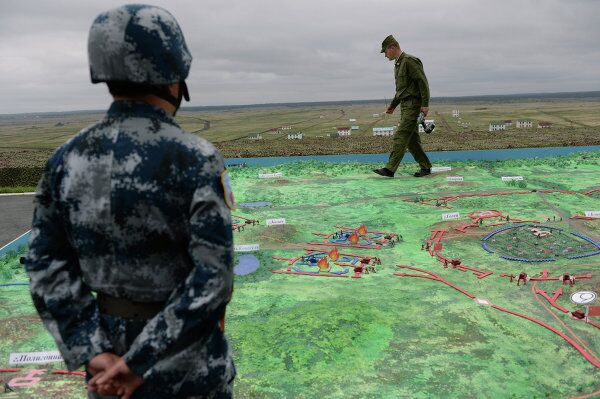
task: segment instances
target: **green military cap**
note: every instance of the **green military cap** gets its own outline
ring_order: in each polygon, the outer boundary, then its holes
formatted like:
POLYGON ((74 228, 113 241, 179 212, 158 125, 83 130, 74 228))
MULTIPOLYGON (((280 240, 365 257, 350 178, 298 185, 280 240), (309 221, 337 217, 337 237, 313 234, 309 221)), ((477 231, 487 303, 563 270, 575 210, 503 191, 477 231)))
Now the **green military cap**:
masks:
POLYGON ((383 40, 382 45, 381 53, 384 53, 386 48, 391 45, 393 44, 397 44, 398 43, 394 37, 392 36, 394 35, 389 35, 383 40))

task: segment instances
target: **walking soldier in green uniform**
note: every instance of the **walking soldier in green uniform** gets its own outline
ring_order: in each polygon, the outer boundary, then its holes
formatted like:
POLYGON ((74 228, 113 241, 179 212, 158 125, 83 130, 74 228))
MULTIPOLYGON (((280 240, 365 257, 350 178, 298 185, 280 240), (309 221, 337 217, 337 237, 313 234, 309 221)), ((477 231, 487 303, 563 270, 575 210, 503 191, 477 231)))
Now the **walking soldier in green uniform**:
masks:
POLYGON ((385 53, 386 59, 395 60, 395 73, 396 93, 385 113, 392 114, 399 103, 401 108, 401 122, 393 138, 393 147, 387 165, 383 168, 373 170, 377 174, 388 177, 393 177, 407 149, 408 149, 422 168, 417 172, 413 176, 420 177, 431 174, 431 163, 423 150, 418 132, 417 121, 420 111, 427 115, 429 108, 429 91, 428 82, 424 72, 422 63, 419 59, 402 51, 398 43, 393 36, 389 35, 382 43, 381 53, 385 53))

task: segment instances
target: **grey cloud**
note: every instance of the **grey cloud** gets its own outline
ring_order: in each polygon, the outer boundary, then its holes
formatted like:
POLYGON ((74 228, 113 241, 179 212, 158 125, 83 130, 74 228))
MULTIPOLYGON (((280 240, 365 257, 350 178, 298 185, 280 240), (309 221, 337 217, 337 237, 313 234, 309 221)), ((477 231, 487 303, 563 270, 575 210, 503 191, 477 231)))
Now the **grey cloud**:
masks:
MULTIPOLYGON (((167 8, 180 22, 194 59, 188 81, 194 105, 244 104, 249 103, 387 98, 393 95, 393 65, 379 53, 381 40, 390 33, 396 36, 404 50, 421 58, 428 76, 433 96, 445 96, 587 90, 600 90, 600 43, 600 26, 596 19, 600 12, 600 2, 592 0, 506 0, 501 2, 492 0, 374 0, 280 1, 275 0, 229 1, 158 0, 151 3, 167 8)), ((22 0, 18 2, 3 2, 0 17, 0 113, 105 108, 109 101, 105 87, 90 85, 86 48, 88 28, 97 14, 123 2, 93 0, 84 2, 72 0, 44 1, 22 0)))

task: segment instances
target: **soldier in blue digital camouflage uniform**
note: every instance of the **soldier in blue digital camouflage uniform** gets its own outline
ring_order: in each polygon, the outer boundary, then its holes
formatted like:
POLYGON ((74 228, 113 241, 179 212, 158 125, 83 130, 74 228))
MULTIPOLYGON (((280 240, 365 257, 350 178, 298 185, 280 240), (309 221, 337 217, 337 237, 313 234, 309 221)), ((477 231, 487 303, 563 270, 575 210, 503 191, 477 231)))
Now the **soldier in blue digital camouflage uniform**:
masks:
POLYGON ((79 133, 56 151, 49 160, 37 190, 29 251, 25 264, 30 280, 33 301, 46 327, 53 336, 69 370, 85 365, 88 375, 88 397, 177 398, 231 398, 235 370, 228 345, 220 326, 233 286, 231 209, 234 205, 223 158, 209 142, 183 131, 173 119, 183 97, 189 99, 185 82, 192 59, 177 21, 164 9, 143 5, 128 5, 100 14, 91 26, 88 47, 92 83, 106 82, 115 100, 102 120, 79 133))

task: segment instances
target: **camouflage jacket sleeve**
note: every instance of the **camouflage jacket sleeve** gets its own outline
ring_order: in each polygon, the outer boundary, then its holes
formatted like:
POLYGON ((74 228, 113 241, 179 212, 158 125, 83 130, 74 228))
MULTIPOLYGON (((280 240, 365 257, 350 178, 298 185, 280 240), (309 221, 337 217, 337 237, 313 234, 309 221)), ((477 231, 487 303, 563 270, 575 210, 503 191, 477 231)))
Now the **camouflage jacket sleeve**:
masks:
POLYGON ((94 355, 111 350, 110 343, 105 333, 101 328, 98 308, 94 297, 82 278, 76 254, 69 242, 63 217, 59 208, 56 195, 59 191, 57 175, 60 171, 60 151, 49 160, 43 176, 38 186, 34 202, 35 206, 28 252, 24 266, 30 278, 30 288, 33 302, 45 326, 53 337, 69 369, 73 370, 88 362, 94 355))
POLYGON ((226 204, 221 179, 224 168, 220 155, 209 156, 201 168, 203 176, 198 179, 189 210, 189 239, 187 250, 194 267, 183 283, 178 286, 171 295, 165 308, 148 323, 124 356, 124 360, 132 371, 147 378, 152 374, 152 366, 165 357, 176 357, 179 352, 183 353, 190 345, 207 339, 217 326, 231 297, 233 286, 233 237, 230 210, 226 204))
POLYGON ((430 96, 428 83, 423 67, 422 63, 419 59, 415 57, 416 58, 407 58, 407 68, 408 74, 417 85, 418 87, 421 99, 421 107, 429 107, 429 98, 430 96))

